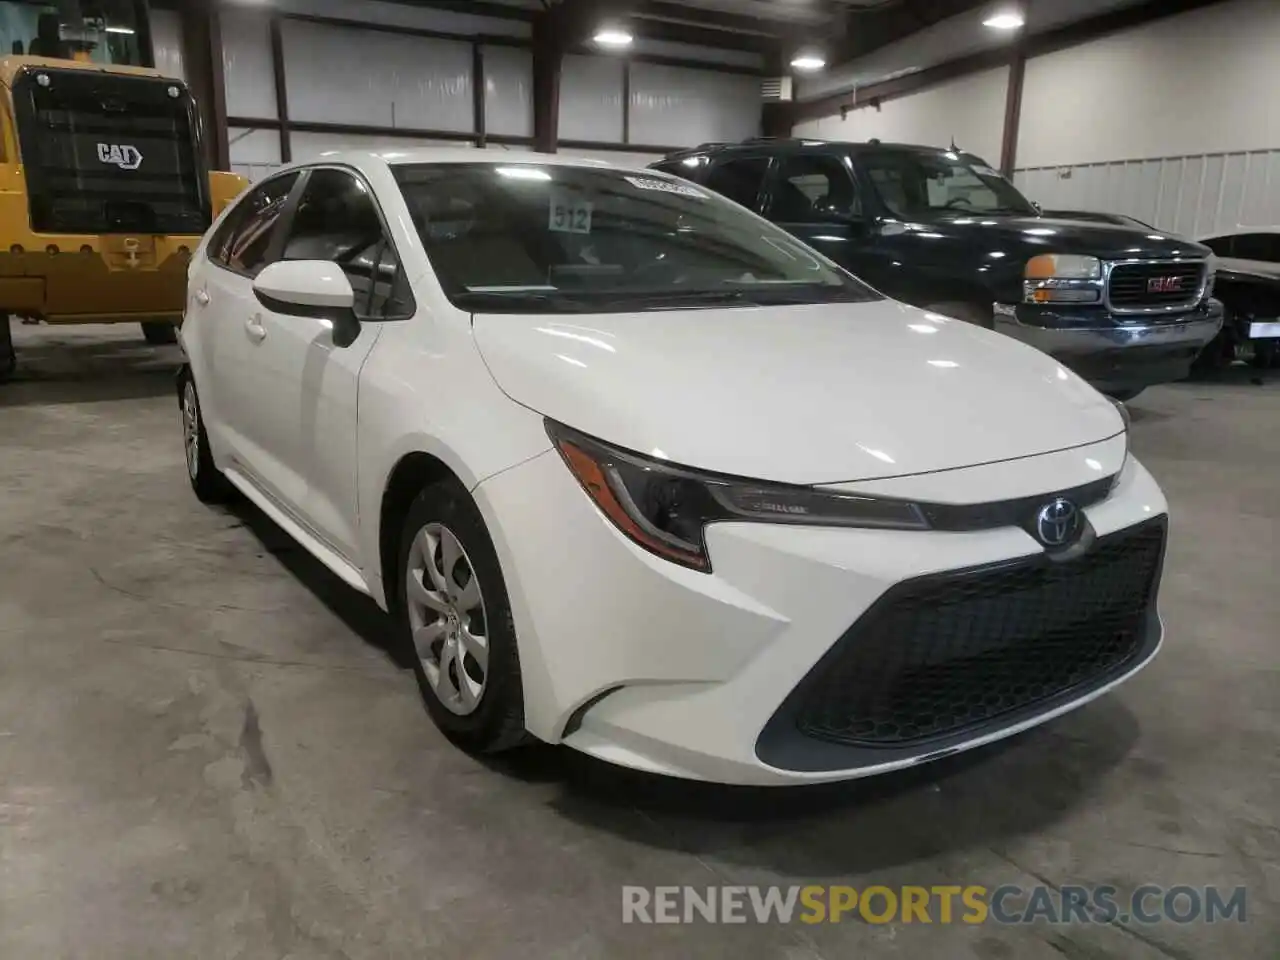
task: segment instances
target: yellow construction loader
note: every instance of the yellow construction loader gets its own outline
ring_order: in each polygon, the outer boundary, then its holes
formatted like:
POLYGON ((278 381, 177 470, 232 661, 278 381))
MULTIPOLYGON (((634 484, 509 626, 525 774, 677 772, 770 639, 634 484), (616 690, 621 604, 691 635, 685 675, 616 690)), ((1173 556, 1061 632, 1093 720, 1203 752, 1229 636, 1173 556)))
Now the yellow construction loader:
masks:
POLYGON ((213 219, 247 183, 235 174, 210 171, 204 158, 198 110, 185 83, 127 62, 136 60, 147 5, 121 0, 45 3, 0 1, 0 39, 13 54, 0 61, 0 382, 16 369, 9 317, 59 324, 139 322, 149 343, 171 343, 183 310, 188 259, 213 219))

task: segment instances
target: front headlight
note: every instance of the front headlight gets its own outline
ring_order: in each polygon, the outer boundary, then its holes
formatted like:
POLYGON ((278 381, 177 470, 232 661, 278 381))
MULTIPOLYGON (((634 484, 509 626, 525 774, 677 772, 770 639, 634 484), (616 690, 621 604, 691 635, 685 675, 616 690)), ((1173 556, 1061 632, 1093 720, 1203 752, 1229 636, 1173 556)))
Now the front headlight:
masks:
POLYGON ((696 570, 711 572, 704 534, 707 523, 733 520, 775 523, 924 530, 930 527, 920 506, 909 502, 834 493, 801 486, 750 481, 681 468, 608 445, 548 419, 547 430, 567 466, 601 512, 628 538, 651 553, 696 570))
POLYGON ((1112 491, 1118 485, 1129 459, 1131 446, 1131 415, 1125 403, 1112 397, 1108 397, 1119 413, 1122 419, 1124 427, 1123 433, 1125 448, 1121 468, 1113 477, 1111 487, 1112 491))
POLYGON ((1211 253, 1206 262, 1206 279, 1203 299, 1207 300, 1213 295, 1218 267, 1218 257, 1211 253))
POLYGON ((1032 258, 1027 262, 1024 273, 1024 301, 1030 303, 1091 303, 1100 301, 1102 294, 1102 263, 1098 257, 1073 254, 1043 254, 1032 258))

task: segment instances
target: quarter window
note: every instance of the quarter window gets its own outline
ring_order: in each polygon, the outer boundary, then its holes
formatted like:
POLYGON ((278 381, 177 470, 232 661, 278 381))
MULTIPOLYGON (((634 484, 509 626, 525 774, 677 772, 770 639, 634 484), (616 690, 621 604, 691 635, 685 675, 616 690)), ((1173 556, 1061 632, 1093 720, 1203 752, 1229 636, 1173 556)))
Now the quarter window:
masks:
POLYGON ((294 172, 270 179, 253 190, 232 210, 210 242, 209 257, 213 262, 233 270, 255 276, 267 263, 267 256, 278 222, 298 175, 294 172))
POLYGON ((368 187, 361 179, 348 171, 334 168, 312 170, 295 213, 282 253, 282 260, 324 260, 336 262, 348 277, 355 293, 357 314, 372 319, 389 319, 407 316, 412 312, 412 301, 394 248, 386 234, 382 221, 368 187))

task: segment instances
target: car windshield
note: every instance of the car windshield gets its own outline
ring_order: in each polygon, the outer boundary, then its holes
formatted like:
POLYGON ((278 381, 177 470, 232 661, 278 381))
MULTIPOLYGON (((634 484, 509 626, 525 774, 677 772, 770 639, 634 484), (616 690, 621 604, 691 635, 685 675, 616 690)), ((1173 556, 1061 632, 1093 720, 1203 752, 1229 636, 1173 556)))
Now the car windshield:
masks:
POLYGON ((417 229, 446 295, 462 309, 486 312, 593 312, 864 301, 880 296, 779 229, 709 191, 661 174, 514 162, 506 165, 487 163, 401 165, 393 168, 417 229))
POLYGON ((906 219, 929 218, 944 214, 999 214, 1036 215, 1035 208, 1010 182, 977 157, 952 151, 881 150, 859 153, 858 160, 883 202, 894 215, 906 219))

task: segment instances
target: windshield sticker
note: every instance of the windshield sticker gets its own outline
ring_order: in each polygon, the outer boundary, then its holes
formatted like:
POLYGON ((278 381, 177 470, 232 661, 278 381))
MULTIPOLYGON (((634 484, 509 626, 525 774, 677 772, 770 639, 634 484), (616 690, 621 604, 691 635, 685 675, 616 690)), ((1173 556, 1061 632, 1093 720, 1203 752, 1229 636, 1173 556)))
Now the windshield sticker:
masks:
POLYGON ((707 194, 689 185, 660 179, 626 176, 626 180, 638 189, 661 192, 701 199, 707 199, 707 194))
POLYGON ((553 232, 580 234, 591 234, 593 205, 570 193, 553 190, 550 200, 548 229, 553 232))

